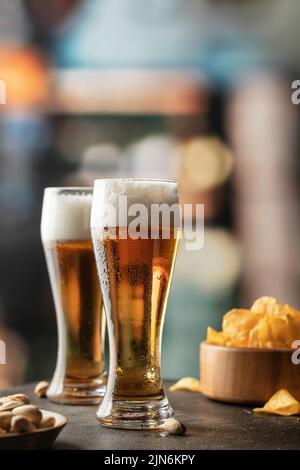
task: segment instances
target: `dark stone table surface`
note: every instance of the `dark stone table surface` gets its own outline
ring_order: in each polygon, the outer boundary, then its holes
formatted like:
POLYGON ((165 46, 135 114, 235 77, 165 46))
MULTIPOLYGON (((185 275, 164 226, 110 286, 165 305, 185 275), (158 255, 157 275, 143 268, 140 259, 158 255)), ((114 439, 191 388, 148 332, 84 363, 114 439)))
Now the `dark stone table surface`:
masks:
MULTIPOLYGON (((96 406, 68 406, 55 404, 46 399, 39 399, 33 395, 34 384, 28 384, 9 391, 1 391, 0 396, 19 391, 26 393, 32 397, 32 402, 36 404, 41 408, 48 409, 65 415, 68 419, 68 423, 55 442, 54 449, 72 449, 85 450, 92 449, 115 450, 133 450, 137 449, 152 450, 174 450, 197 449, 205 450, 222 449, 300 449, 300 417, 286 417, 259 415, 253 415, 251 408, 212 401, 199 394, 185 392, 167 393, 176 415, 187 426, 187 434, 183 436, 175 436, 171 435, 163 436, 157 433, 146 431, 131 431, 103 428, 95 418, 96 406)), ((171 384, 166 381, 166 389, 171 384)))

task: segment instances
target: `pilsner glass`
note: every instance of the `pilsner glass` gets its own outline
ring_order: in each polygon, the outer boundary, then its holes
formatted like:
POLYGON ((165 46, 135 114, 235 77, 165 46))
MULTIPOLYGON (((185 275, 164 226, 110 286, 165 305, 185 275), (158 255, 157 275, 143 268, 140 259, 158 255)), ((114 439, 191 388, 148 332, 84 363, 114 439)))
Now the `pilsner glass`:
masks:
POLYGON ((149 214, 152 204, 163 204, 169 209, 173 204, 179 214, 177 184, 172 181, 125 179, 114 180, 95 180, 91 220, 91 229, 97 267, 107 319, 110 351, 110 362, 108 382, 105 395, 96 415, 104 426, 132 429, 158 428, 168 418, 174 415, 164 391, 160 364, 161 342, 165 311, 178 244, 180 229, 175 216, 165 227, 159 224, 154 227, 150 217, 139 223, 139 237, 132 236, 130 229, 131 212, 121 214, 120 204, 121 196, 126 196, 128 208, 134 204, 143 204, 149 214), (109 212, 111 208, 115 210, 116 218, 109 212))
POLYGON ((104 342, 105 320, 101 291, 99 287, 90 231, 90 217, 93 189, 89 188, 46 188, 44 194, 41 227, 41 234, 50 280, 55 305, 58 329, 58 351, 56 368, 46 396, 56 402, 72 404, 90 404, 99 402, 105 391, 105 379, 103 348, 104 342))

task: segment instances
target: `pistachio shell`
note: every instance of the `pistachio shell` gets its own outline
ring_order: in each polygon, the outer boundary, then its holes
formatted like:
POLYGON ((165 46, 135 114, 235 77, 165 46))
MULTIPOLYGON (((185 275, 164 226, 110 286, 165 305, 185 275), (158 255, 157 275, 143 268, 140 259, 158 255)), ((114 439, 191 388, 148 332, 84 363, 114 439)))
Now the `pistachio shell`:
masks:
POLYGON ((11 411, 2 411, 4 412, 0 412, 0 428, 7 431, 8 430, 9 430, 12 417, 12 415, 11 411))
POLYGON ((34 389, 34 393, 37 397, 41 398, 46 397, 46 393, 49 386, 49 383, 45 381, 41 381, 36 385, 34 389))
POLYGON ((34 425, 27 417, 23 416, 13 416, 11 422, 11 426, 10 430, 12 433, 27 432, 31 432, 35 430, 36 429, 34 425))
POLYGON ((177 435, 186 433, 186 429, 185 425, 178 420, 174 418, 169 418, 163 423, 162 428, 162 429, 170 434, 175 434, 177 435))
POLYGON ((48 416, 44 418, 43 418, 39 425, 39 428, 47 428, 54 427, 56 423, 56 421, 54 417, 52 416, 48 416))
POLYGON ((7 411, 12 410, 17 407, 24 405, 24 403, 20 400, 7 400, 2 403, 0 407, 0 411, 7 411))
POLYGON ((20 406, 12 410, 13 415, 21 416, 25 417, 31 422, 34 424, 39 425, 42 419, 42 414, 41 412, 36 406, 32 405, 23 405, 25 406, 20 406))
POLYGON ((30 403, 30 399, 29 398, 26 394, 21 393, 17 393, 17 394, 10 395, 6 397, 6 400, 15 400, 22 401, 23 404, 28 404, 30 403))

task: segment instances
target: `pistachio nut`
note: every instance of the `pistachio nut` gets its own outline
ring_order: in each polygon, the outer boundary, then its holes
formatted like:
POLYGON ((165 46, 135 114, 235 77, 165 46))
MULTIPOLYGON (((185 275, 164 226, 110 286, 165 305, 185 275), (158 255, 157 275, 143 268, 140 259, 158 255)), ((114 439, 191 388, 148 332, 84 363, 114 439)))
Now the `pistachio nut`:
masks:
POLYGON ((35 430, 36 429, 34 425, 27 417, 23 416, 13 416, 11 421, 11 425, 10 430, 12 433, 27 432, 31 432, 35 430))
POLYGON ((24 405, 22 406, 18 406, 17 408, 13 409, 12 414, 16 416, 21 416, 25 417, 31 422, 36 425, 39 425, 42 419, 42 413, 36 406, 32 405, 24 405))
POLYGON ((41 381, 36 385, 34 389, 34 393, 37 397, 41 398, 46 397, 46 393, 49 386, 49 383, 45 381, 41 381))
POLYGON ((178 420, 174 418, 170 418, 166 420, 161 427, 163 430, 164 431, 169 433, 170 434, 174 434, 178 435, 187 433, 186 432, 186 428, 185 425, 178 420))
POLYGON ((0 411, 7 411, 12 410, 17 407, 24 405, 24 403, 20 400, 9 400, 2 402, 2 404, 0 406, 0 411))
POLYGON ((42 420, 39 424, 39 428, 50 428, 55 426, 56 422, 55 418, 52 416, 47 416, 42 419, 42 420))

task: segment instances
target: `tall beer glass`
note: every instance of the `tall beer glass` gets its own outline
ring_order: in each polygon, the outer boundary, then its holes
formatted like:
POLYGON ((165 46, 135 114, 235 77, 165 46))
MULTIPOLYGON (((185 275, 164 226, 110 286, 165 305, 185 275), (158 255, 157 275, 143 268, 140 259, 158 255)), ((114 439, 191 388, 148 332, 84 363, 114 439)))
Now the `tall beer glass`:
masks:
POLYGON ((78 404, 90 404, 99 402, 104 393, 105 381, 103 349, 104 327, 105 327, 101 292, 99 287, 90 231, 90 215, 92 199, 92 188, 46 188, 44 194, 41 227, 41 233, 56 311, 58 330, 58 354, 55 372, 47 393, 48 398, 61 403, 78 404))
POLYGON ((153 222, 151 218, 151 205, 163 204, 167 210, 174 205, 178 208, 177 183, 168 181, 123 179, 123 180, 95 180, 91 220, 91 228, 97 267, 107 317, 110 351, 110 363, 107 390, 96 415, 104 426, 133 429, 148 428, 156 428, 174 414, 165 394, 162 381, 160 364, 161 342, 165 311, 176 254, 179 236, 178 214, 163 226, 159 221, 153 222), (131 212, 137 203, 147 209, 148 218, 138 221, 138 234, 133 229, 135 222, 131 212), (128 213, 124 206, 124 195, 128 205, 128 213))

